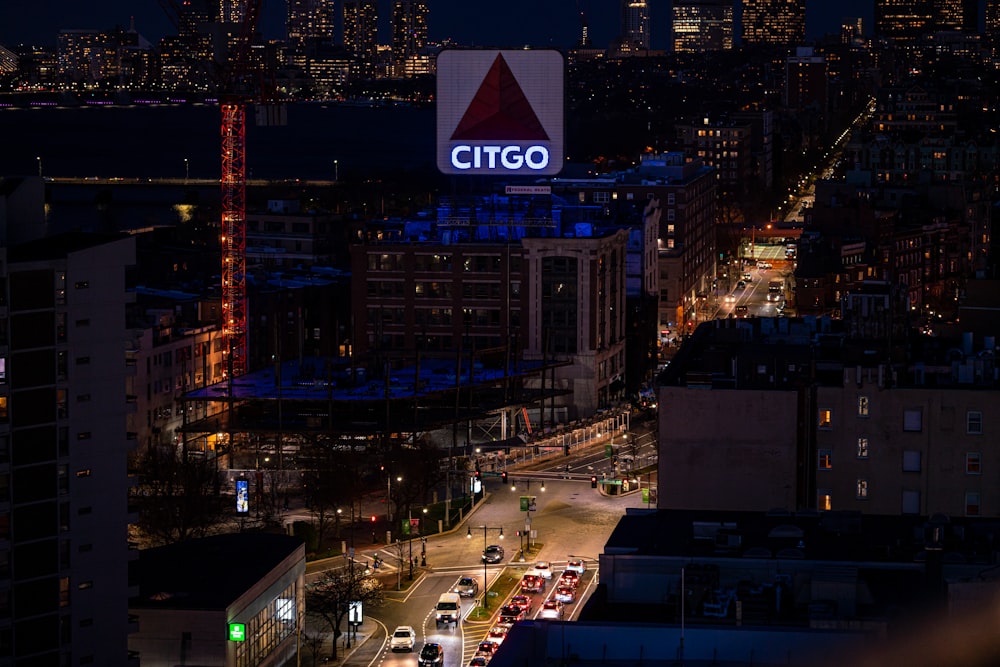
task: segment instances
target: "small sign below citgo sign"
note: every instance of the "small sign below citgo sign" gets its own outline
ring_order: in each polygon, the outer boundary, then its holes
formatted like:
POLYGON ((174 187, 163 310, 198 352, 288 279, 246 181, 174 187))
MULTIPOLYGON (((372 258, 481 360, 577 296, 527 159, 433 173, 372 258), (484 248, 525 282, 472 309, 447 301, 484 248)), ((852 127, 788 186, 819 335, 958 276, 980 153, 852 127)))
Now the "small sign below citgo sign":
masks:
POLYGON ((229 640, 241 642, 245 640, 245 624, 241 623, 229 623, 229 640))

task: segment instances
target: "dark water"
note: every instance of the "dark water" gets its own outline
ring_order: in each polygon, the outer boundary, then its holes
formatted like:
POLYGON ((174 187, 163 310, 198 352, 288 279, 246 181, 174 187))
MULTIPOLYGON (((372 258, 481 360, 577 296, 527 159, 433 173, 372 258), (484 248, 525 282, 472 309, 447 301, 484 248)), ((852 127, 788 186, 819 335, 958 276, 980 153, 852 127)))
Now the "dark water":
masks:
MULTIPOLYGON (((220 169, 220 116, 218 107, 210 105, 135 106, 131 107, 95 107, 0 109, 0 175, 37 174, 40 157, 43 175, 53 177, 184 178, 186 158, 190 179, 219 178, 220 169)), ((434 169, 434 109, 429 107, 358 107, 302 103, 288 106, 286 127, 255 127, 251 110, 247 124, 247 176, 268 179, 333 179, 336 159, 341 179, 373 175, 385 171, 434 169)))

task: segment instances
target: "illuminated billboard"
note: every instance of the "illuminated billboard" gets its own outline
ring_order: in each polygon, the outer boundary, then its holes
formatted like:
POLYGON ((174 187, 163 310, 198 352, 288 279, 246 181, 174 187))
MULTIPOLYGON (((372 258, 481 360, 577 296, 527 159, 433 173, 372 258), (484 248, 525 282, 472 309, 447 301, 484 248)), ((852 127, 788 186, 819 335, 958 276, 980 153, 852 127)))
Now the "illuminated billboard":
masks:
POLYGON ((248 496, 248 481, 244 479, 236 479, 236 509, 237 513, 246 513, 249 511, 248 496))
POLYGON ((560 172, 564 158, 564 59, 557 50, 444 50, 437 56, 437 164, 441 173, 509 176, 518 175, 553 175, 560 172))

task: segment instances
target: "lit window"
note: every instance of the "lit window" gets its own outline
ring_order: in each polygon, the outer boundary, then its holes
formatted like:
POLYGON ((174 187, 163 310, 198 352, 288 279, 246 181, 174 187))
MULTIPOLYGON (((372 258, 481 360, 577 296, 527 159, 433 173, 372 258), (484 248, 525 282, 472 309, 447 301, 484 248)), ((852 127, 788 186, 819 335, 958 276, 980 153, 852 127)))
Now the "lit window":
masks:
POLYGON ((858 417, 869 417, 869 398, 866 396, 858 396, 858 417))
POLYGON ((980 493, 976 492, 967 492, 965 495, 966 516, 980 516, 980 506, 981 500, 980 493))
POLYGON ((982 413, 979 411, 967 411, 967 434, 982 434, 983 421, 982 420, 982 413))
POLYGON ((821 429, 832 429, 832 409, 820 409, 819 413, 818 426, 821 429))
POLYGON ((981 452, 966 452, 966 474, 971 475, 981 475, 981 452))
POLYGON ((856 487, 856 497, 859 499, 867 499, 868 497, 869 484, 867 479, 858 479, 856 487))
POLYGON ((862 436, 857 439, 857 458, 862 459, 867 459, 869 456, 869 442, 867 437, 862 436))
POLYGON ((827 470, 832 469, 832 450, 826 449, 820 449, 818 455, 818 469, 823 470, 827 470))
POLYGON ((907 450, 903 452, 903 461, 902 468, 904 472, 921 472, 921 452, 913 450, 907 450))
POLYGON ((832 491, 828 489, 819 489, 817 496, 817 508, 822 511, 832 511, 832 491))

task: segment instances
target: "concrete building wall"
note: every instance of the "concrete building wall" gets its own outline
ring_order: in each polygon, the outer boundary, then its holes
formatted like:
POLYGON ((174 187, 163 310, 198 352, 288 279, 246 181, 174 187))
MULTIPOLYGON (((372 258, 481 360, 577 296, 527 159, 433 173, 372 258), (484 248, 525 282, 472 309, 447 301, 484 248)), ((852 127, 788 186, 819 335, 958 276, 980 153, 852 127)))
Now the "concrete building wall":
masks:
POLYGON ((792 391, 697 389, 682 387, 662 387, 659 396, 659 479, 657 507, 661 509, 685 509, 716 510, 735 509, 765 511, 778 507, 789 507, 795 499, 797 393, 792 391))

